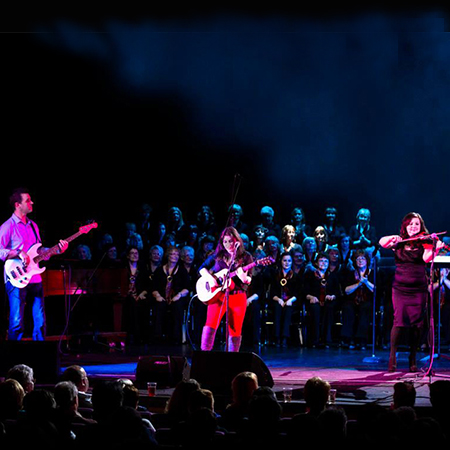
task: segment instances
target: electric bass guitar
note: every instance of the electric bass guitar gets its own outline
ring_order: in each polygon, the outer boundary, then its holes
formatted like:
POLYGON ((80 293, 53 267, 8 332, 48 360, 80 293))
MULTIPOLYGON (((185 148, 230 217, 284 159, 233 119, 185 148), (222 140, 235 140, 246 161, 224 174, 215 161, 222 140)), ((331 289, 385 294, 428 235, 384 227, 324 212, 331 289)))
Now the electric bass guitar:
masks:
MULTIPOLYGON (((31 278, 35 275, 40 274, 45 271, 45 267, 40 267, 39 264, 41 261, 46 260, 59 253, 59 244, 44 251, 39 252, 39 248, 43 245, 40 243, 36 243, 29 249, 27 253, 30 258, 28 265, 27 265, 19 258, 10 259, 5 261, 5 271, 7 278, 14 287, 23 288, 27 286, 31 278)), ((78 232, 65 239, 68 243, 72 241, 83 234, 87 234, 91 230, 98 227, 98 223, 92 223, 87 225, 80 227, 78 232)))
MULTIPOLYGON (((225 290, 229 288, 234 289, 234 283, 232 279, 238 272, 234 271, 229 274, 228 279, 226 279, 228 271, 229 270, 225 268, 214 274, 211 274, 205 267, 199 271, 201 276, 196 283, 196 290, 198 299, 204 303, 207 303, 223 294, 225 290)), ((274 259, 270 257, 266 257, 255 261, 248 265, 242 267, 243 271, 245 272, 256 266, 266 266, 274 263, 274 259)))

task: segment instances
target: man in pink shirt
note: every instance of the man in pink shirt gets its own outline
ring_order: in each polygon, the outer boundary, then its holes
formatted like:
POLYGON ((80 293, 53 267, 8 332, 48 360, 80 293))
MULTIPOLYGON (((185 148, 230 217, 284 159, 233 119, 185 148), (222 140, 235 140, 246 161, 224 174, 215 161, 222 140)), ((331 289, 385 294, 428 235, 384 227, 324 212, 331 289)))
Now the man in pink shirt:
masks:
MULTIPOLYGON (((26 267, 30 262, 30 258, 27 252, 34 244, 41 242, 38 227, 28 216, 33 210, 33 203, 27 188, 17 188, 10 197, 10 203, 14 210, 12 216, 0 226, 0 259, 4 261, 11 259, 21 259, 26 267)), ((33 320, 33 340, 44 340, 45 334, 45 315, 42 279, 39 274, 34 275, 26 286, 22 288, 14 287, 8 279, 5 272, 5 286, 9 301, 10 310, 8 340, 22 340, 24 332, 25 306, 27 301, 31 301, 33 320)), ((68 246, 67 241, 59 241, 60 253, 64 252, 68 246)))

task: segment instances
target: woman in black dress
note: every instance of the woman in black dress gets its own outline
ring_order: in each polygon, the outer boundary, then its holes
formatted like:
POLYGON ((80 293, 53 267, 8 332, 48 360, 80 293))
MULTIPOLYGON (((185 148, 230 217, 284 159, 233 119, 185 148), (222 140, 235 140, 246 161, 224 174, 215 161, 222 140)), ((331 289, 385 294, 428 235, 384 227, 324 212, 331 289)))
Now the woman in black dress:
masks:
MULTIPOLYGON (((395 255, 396 269, 394 277, 392 294, 394 313, 394 319, 391 334, 391 346, 388 371, 393 373, 397 367, 396 354, 402 330, 409 328, 409 343, 410 347, 409 366, 411 372, 419 371, 416 364, 416 352, 426 315, 426 309, 428 293, 427 284, 426 263, 431 261, 433 252, 431 246, 420 239, 421 235, 429 233, 420 214, 411 211, 403 218, 400 230, 400 235, 385 236, 378 241, 382 247, 392 249, 395 255), (416 236, 417 240, 402 241, 416 236)), ((436 248, 438 252, 444 245, 441 241, 437 241, 436 248)))
POLYGON ((271 279, 270 298, 273 302, 274 314, 274 335, 276 346, 287 347, 287 338, 290 338, 290 327, 292 319, 293 308, 293 304, 299 296, 298 291, 299 287, 298 282, 298 278, 292 269, 293 260, 290 253, 285 252, 281 256, 279 266, 277 270, 273 272, 271 279))
POLYGON ((309 319, 310 341, 313 347, 322 345, 328 348, 332 341, 332 327, 334 319, 336 300, 340 293, 340 288, 338 276, 329 270, 329 256, 325 253, 318 253, 314 263, 315 271, 308 271, 305 275, 304 290, 309 319))

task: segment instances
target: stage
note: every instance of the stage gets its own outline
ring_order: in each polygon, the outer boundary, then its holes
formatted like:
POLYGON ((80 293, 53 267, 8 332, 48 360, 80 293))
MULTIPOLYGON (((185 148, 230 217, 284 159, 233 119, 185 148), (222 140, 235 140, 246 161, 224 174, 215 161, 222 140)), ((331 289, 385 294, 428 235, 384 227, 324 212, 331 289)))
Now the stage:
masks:
MULTIPOLYGON (((371 347, 364 351, 339 348, 322 349, 262 347, 258 349, 250 348, 242 348, 240 352, 253 353, 259 357, 268 368, 273 379, 273 389, 282 403, 284 388, 292 388, 292 400, 289 404, 283 403, 283 409, 286 415, 295 414, 303 409, 303 388, 307 380, 315 375, 327 380, 336 391, 336 404, 342 406, 346 409, 369 403, 376 403, 388 407, 392 401, 393 385, 399 381, 409 381, 414 383, 417 392, 416 407, 427 409, 430 405, 427 385, 439 379, 450 379, 450 361, 448 349, 442 349, 440 354, 435 352, 431 371, 429 370, 430 360, 430 352, 418 352, 418 365, 422 372, 417 373, 408 373, 408 352, 403 348, 398 354, 398 370, 392 374, 387 372, 389 350, 377 350, 373 353, 371 347)), ((69 350, 61 355, 61 371, 72 363, 84 366, 93 386, 98 379, 128 378, 134 381, 139 357, 158 356, 184 357, 191 365, 194 349, 188 345, 176 346, 108 347, 102 343, 88 352, 74 352, 69 350)), ((142 402, 156 410, 162 409, 174 388, 158 388, 156 398, 152 399, 146 398, 146 392, 141 390, 142 402)))

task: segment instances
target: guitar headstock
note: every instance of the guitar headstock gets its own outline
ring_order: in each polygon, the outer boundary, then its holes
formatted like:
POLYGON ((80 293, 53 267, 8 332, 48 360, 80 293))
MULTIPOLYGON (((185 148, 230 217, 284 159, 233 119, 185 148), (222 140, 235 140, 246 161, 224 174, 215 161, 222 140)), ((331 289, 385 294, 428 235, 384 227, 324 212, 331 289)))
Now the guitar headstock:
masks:
POLYGON ((80 233, 86 234, 93 229, 98 227, 98 224, 95 222, 80 227, 79 230, 80 233))
POLYGON ((275 261, 272 257, 268 256, 268 257, 263 258, 256 261, 257 266, 258 265, 267 266, 274 263, 275 261))

